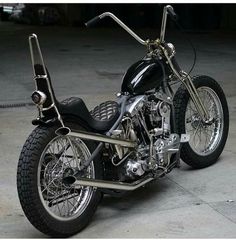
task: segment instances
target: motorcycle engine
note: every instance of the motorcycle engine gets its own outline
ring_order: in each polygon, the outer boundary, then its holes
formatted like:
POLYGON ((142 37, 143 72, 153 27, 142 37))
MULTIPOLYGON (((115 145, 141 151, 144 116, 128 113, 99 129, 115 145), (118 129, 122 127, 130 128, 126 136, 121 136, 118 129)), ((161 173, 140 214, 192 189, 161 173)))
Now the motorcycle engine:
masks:
POLYGON ((121 181, 134 180, 140 178, 147 172, 167 167, 169 165, 171 156, 170 149, 177 149, 179 142, 179 135, 170 133, 170 115, 171 109, 169 103, 159 99, 154 95, 150 96, 139 96, 133 99, 131 103, 127 107, 128 116, 123 119, 122 124, 121 131, 123 134, 122 138, 133 140, 138 142, 138 146, 137 149, 133 150, 116 146, 117 156, 116 165, 119 166, 119 178, 121 181))

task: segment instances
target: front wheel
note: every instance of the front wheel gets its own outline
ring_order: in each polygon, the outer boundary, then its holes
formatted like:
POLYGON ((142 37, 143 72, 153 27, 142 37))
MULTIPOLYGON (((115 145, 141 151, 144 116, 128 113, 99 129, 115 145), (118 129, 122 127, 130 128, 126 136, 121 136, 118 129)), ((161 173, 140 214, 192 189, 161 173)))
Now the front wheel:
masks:
POLYGON ((174 100, 176 123, 177 130, 179 134, 185 133, 190 135, 190 139, 188 143, 184 143, 181 149, 181 159, 189 165, 195 168, 203 168, 211 165, 216 162, 223 150, 227 139, 229 126, 229 116, 227 102, 223 91, 219 84, 213 79, 207 76, 195 76, 192 80, 204 105, 210 116, 211 122, 207 124, 202 121, 194 104, 187 90, 184 85, 180 86, 175 95, 174 100))
MULTIPOLYGON (((18 165, 17 182, 18 193, 21 205, 25 214, 29 220, 37 229, 46 234, 55 237, 66 237, 77 233, 87 225, 91 219, 101 198, 101 192, 97 189, 90 187, 86 187, 76 188, 72 185, 65 185, 62 180, 65 176, 73 174, 80 166, 83 161, 87 160, 96 146, 91 142, 86 142, 74 137, 62 136, 55 135, 56 126, 52 127, 46 127, 38 126, 31 134, 23 146, 18 165)), ((102 167, 100 159, 96 159, 99 161, 92 162, 86 170, 83 170, 83 177, 102 179, 102 167)), ((81 129, 81 127, 74 123, 66 123, 66 125, 72 129, 81 129)))

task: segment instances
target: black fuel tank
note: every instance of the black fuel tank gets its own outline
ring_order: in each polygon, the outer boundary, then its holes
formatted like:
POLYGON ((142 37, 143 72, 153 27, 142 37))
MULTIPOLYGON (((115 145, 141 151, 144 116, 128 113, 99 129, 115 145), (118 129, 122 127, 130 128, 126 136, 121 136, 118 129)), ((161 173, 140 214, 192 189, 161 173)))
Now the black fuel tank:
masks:
POLYGON ((139 61, 135 63, 128 69, 123 78, 123 80, 121 88, 121 92, 127 92, 133 95, 143 94, 147 91, 156 88, 160 87, 162 83, 164 75, 163 69, 160 62, 157 61, 152 59, 148 60, 144 59, 139 61))

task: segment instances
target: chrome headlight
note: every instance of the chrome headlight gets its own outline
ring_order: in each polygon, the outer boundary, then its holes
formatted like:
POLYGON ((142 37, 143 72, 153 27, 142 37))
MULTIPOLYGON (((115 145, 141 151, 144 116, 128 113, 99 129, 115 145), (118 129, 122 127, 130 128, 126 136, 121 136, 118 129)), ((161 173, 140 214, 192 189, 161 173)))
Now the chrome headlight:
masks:
POLYGON ((169 53, 171 59, 176 53, 176 51, 174 45, 171 43, 167 43, 168 49, 169 47, 169 53))

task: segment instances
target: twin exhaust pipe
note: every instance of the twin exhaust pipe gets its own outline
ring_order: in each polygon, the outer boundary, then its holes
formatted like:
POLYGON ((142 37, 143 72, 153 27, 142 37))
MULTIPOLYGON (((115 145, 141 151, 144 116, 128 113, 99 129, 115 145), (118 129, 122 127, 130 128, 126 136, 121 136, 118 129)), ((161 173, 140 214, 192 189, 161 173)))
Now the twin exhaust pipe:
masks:
POLYGON ((106 189, 121 190, 128 191, 132 191, 144 185, 153 180, 154 180, 154 178, 150 176, 147 176, 143 178, 132 183, 117 182, 101 180, 85 178, 77 178, 73 176, 70 176, 63 178, 63 183, 66 185, 70 185, 74 184, 75 188, 81 188, 81 186, 88 186, 93 187, 106 189))
POLYGON ((62 128, 58 128, 55 133, 60 136, 71 136, 78 137, 82 139, 90 140, 107 143, 123 146, 124 147, 133 148, 136 146, 136 142, 127 140, 119 139, 100 134, 81 131, 75 130, 77 131, 71 131, 71 129, 67 127, 60 127, 62 128))
MULTIPOLYGON (((119 182, 110 181, 94 179, 85 178, 81 178, 73 175, 68 176, 63 178, 62 182, 68 186, 73 185, 78 189, 82 187, 80 186, 96 187, 94 188, 108 189, 128 191, 132 191, 143 186, 149 182, 163 175, 164 171, 157 176, 154 177, 152 174, 147 175, 141 179, 131 183, 119 182)), ((70 128, 64 127, 62 127, 56 130, 56 134, 60 136, 71 136, 78 137, 82 139, 93 140, 95 141, 109 143, 118 145, 130 148, 134 148, 136 146, 136 142, 131 141, 127 140, 119 139, 114 138, 100 134, 91 133, 82 131, 71 131, 70 128)), ((184 142, 187 141, 183 139, 182 141, 184 142)), ((182 138, 184 136, 181 136, 181 140, 182 138)))
MULTIPOLYGON (((100 180, 95 179, 83 178, 77 178, 74 176, 68 176, 63 178, 63 183, 66 185, 75 185, 75 188, 81 188, 81 186, 88 186, 98 188, 108 189, 119 190, 132 191, 140 187, 153 180, 154 178, 150 175, 143 178, 132 183, 117 182, 100 180)), ((108 136, 81 131, 72 131, 68 128, 66 127, 62 127, 58 129, 57 128, 56 133, 57 135, 66 136, 71 136, 78 137, 82 139, 92 140, 100 142, 102 142, 119 145, 124 147, 133 148, 136 146, 136 143, 132 141, 125 140, 113 138, 108 136)))
MULTIPOLYGON (((140 187, 153 180, 154 178, 150 175, 143 178, 132 183, 117 182, 100 180, 95 179, 83 178, 79 178, 72 175, 63 178, 63 183, 66 185, 75 185, 75 188, 81 188, 81 186, 88 186, 98 188, 108 189, 119 190, 132 191, 140 187)), ((100 134, 91 133, 82 131, 71 131, 71 129, 67 127, 62 127, 58 129, 57 129, 55 133, 60 136, 71 136, 78 137, 82 139, 92 140, 95 141, 107 143, 123 146, 124 147, 133 148, 136 146, 136 142, 131 141, 127 140, 119 139, 114 138, 100 134)))

